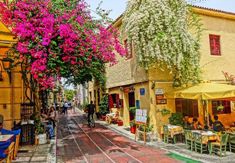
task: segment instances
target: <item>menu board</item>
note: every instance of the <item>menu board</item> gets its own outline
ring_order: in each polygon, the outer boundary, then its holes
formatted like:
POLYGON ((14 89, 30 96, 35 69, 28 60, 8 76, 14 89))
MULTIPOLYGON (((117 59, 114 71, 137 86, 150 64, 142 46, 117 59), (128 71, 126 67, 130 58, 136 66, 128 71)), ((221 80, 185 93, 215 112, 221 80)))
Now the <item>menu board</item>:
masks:
POLYGON ((147 122, 147 110, 143 109, 136 109, 136 123, 146 124, 147 122))

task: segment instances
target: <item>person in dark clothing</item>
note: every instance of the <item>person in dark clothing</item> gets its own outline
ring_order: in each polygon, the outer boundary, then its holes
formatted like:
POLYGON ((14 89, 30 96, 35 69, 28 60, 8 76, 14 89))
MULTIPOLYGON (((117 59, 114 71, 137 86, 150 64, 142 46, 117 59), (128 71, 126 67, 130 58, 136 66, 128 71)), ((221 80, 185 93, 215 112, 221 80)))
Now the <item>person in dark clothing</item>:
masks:
POLYGON ((224 125, 218 120, 218 116, 216 115, 215 114, 214 119, 215 120, 212 125, 213 126, 213 130, 217 132, 224 131, 225 129, 224 130, 224 125))
POLYGON ((88 118, 87 116, 88 120, 88 124, 90 121, 92 117, 93 120, 93 115, 95 111, 95 105, 94 105, 92 100, 88 106, 87 105, 88 113, 88 118))

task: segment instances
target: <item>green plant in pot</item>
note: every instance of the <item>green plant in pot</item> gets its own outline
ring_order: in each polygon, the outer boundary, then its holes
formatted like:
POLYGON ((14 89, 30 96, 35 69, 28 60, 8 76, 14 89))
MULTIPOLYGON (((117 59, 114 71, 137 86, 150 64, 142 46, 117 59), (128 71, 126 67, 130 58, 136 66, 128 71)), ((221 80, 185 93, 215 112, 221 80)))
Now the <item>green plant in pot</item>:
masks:
POLYGON ((169 121, 171 125, 183 126, 183 117, 182 113, 172 113, 170 118, 169 116, 169 121))
POLYGON ((30 119, 33 120, 34 120, 35 132, 36 135, 43 134, 45 133, 44 127, 41 122, 40 117, 40 115, 39 114, 35 112, 35 113, 31 115, 30 119))
POLYGON ((133 121, 130 121, 130 129, 131 133, 135 134, 136 132, 136 125, 135 120, 131 120, 133 121))
POLYGON ((216 109, 219 111, 223 111, 224 109, 224 107, 221 103, 216 109))
POLYGON ((104 121, 105 119, 105 115, 109 112, 108 103, 108 95, 106 95, 102 97, 100 101, 99 110, 99 117, 103 119, 104 121))
POLYGON ((131 121, 135 119, 136 109, 136 107, 130 107, 129 109, 130 119, 131 121))
POLYGON ((145 129, 145 132, 151 132, 153 129, 153 125, 140 125, 139 128, 140 131, 144 131, 145 129))

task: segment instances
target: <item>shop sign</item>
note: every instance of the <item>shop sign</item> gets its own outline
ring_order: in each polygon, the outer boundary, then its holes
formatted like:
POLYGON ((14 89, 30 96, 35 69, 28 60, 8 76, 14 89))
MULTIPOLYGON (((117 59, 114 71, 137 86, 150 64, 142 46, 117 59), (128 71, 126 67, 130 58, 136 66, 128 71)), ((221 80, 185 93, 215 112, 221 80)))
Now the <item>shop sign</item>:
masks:
POLYGON ((136 123, 139 124, 146 124, 147 122, 147 110, 145 109, 136 109, 136 123))
POLYGON ((167 100, 164 96, 163 94, 159 94, 161 95, 156 95, 156 104, 158 105, 167 104, 167 100))
POLYGON ((161 88, 157 88, 155 91, 155 95, 163 95, 164 94, 164 90, 161 88))

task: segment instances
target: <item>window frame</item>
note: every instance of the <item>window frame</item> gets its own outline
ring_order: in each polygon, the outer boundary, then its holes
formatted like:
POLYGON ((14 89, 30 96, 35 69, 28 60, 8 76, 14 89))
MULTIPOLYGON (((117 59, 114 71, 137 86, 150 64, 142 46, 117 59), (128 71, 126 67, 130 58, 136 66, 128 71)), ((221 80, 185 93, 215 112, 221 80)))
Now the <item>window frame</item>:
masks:
POLYGON ((210 51, 210 55, 215 56, 219 56, 223 55, 221 53, 221 36, 219 35, 213 34, 209 34, 209 41, 210 51), (214 49, 217 48, 219 49, 214 49))

